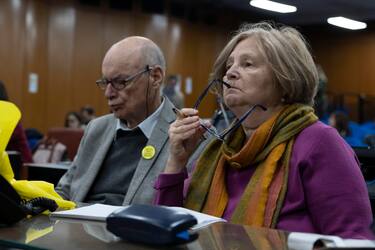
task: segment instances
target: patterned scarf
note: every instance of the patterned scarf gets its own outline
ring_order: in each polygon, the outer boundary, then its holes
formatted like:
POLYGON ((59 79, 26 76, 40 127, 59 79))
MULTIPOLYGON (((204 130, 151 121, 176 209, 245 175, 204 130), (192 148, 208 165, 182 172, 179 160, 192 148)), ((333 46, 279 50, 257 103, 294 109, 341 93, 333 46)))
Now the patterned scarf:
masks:
POLYGON ((279 112, 274 115, 255 130, 250 139, 246 141, 246 135, 241 127, 234 132, 226 143, 215 140, 210 143, 200 157, 195 168, 184 206, 191 209, 216 216, 222 217, 228 202, 228 195, 225 180, 225 170, 229 167, 238 169, 250 167, 257 167, 245 189, 230 220, 233 223, 275 228, 283 202, 287 187, 289 163, 295 136, 305 128, 317 121, 312 108, 301 104, 287 105, 279 112))

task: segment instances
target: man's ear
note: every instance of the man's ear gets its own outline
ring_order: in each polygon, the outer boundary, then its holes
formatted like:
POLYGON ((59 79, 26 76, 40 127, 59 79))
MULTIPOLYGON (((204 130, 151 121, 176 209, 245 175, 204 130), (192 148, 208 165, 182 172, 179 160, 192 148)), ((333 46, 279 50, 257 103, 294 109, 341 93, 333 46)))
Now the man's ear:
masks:
POLYGON ((152 67, 150 71, 151 85, 151 86, 156 87, 160 87, 163 82, 164 78, 164 73, 163 69, 160 66, 156 65, 152 67))

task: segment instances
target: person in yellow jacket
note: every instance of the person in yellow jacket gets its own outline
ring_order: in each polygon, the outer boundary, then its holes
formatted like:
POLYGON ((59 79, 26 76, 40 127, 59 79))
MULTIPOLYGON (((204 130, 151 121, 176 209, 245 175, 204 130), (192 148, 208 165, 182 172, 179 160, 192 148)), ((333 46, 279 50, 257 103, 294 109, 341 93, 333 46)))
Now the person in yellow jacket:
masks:
POLYGON ((38 181, 16 180, 7 154, 5 150, 10 138, 13 131, 19 121, 21 117, 21 113, 17 107, 12 103, 4 101, 0 101, 0 173, 10 184, 16 191, 20 195, 21 199, 29 200, 38 197, 43 197, 47 198, 52 199, 56 202, 60 209, 71 209, 75 207, 75 203, 73 202, 62 199, 54 190, 53 184, 46 182, 42 181, 38 181))

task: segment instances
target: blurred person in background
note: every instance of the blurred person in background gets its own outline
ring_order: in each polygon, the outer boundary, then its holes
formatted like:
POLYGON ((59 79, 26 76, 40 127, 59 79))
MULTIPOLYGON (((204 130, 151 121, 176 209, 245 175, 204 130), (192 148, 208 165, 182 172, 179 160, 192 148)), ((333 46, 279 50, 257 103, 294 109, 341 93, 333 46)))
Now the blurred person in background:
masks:
POLYGON ((82 120, 80 114, 77 112, 71 111, 73 112, 68 112, 65 117, 64 127, 69 128, 79 129, 83 128, 82 120))
POLYGON ((163 89, 163 94, 168 97, 171 102, 173 103, 176 108, 181 109, 184 107, 184 96, 182 92, 181 91, 180 86, 178 80, 178 76, 176 75, 169 75, 163 89))
POLYGON ((88 105, 84 106, 83 106, 80 111, 80 115, 82 119, 82 123, 85 125, 86 125, 92 120, 96 118, 95 113, 95 112, 94 108, 88 105))
MULTIPOLYGON (((32 157, 31 151, 28 144, 24 129, 23 128, 21 122, 19 122, 14 130, 7 146, 6 150, 11 151, 17 151, 21 153, 23 163, 29 163, 33 162, 32 157)), ((8 95, 6 90, 5 83, 1 81, 0 82, 0 100, 7 101, 9 101, 8 95)), ((3 115, 5 114, 0 114, 3 115)))
POLYGON ((314 105, 315 113, 321 121, 322 120, 328 116, 327 111, 327 105, 328 107, 327 100, 327 96, 326 92, 328 81, 328 79, 321 65, 318 64, 316 65, 317 69, 319 82, 318 85, 317 93, 314 99, 314 105))
MULTIPOLYGON (((363 137, 357 130, 357 134, 352 132, 356 132, 351 130, 349 117, 345 112, 341 111, 336 111, 329 116, 329 125, 337 129, 338 133, 342 136, 349 145, 353 147, 363 147, 367 145, 363 142, 363 137), (355 136, 358 135, 360 136, 355 136)), ((357 129, 361 129, 361 128, 357 126, 357 129)))

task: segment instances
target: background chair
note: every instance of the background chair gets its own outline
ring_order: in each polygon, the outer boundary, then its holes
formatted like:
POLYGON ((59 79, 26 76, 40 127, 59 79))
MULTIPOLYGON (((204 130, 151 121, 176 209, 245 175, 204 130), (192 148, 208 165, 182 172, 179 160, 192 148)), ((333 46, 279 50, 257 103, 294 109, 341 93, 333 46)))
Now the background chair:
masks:
MULTIPOLYGON (((366 147, 355 147, 353 148, 359 160, 362 173, 366 181, 368 192, 372 210, 373 216, 375 219, 375 150, 374 148, 366 147)), ((375 222, 372 227, 375 233, 375 222)))
POLYGON ((83 135, 84 131, 83 129, 61 128, 52 128, 48 130, 47 135, 48 138, 53 138, 65 145, 67 148, 67 153, 68 159, 72 161, 74 158, 77 152, 81 139, 83 135))

